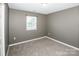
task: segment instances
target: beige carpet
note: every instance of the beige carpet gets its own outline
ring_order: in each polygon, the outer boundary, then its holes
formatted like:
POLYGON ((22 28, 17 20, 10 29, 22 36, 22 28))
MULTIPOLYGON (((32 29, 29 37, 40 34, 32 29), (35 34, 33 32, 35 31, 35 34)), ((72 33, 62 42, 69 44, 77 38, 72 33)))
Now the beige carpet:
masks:
POLYGON ((11 46, 9 49, 9 54, 7 55, 12 56, 79 56, 79 51, 76 50, 67 46, 61 44, 49 39, 45 38, 38 40, 29 42, 27 43, 20 44, 15 46, 11 46))

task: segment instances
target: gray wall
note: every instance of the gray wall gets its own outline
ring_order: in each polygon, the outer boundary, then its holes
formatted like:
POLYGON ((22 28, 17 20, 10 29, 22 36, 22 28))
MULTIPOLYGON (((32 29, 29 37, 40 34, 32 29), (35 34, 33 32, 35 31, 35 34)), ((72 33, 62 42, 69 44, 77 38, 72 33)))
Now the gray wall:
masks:
POLYGON ((5 6, 5 11, 4 9, 5 13, 4 15, 5 19, 5 24, 4 22, 5 29, 5 33, 4 31, 5 35, 5 55, 7 52, 9 41, 9 11, 8 4, 3 5, 5 6))
POLYGON ((46 21, 46 16, 44 15, 35 13, 22 11, 13 9, 10 9, 9 12, 9 44, 13 44, 14 43, 23 41, 28 40, 35 38, 41 37, 45 35, 46 35, 46 30, 45 32, 46 29, 46 25, 45 27, 46 24, 45 19, 46 21), (37 30, 27 31, 26 28, 26 15, 38 16, 37 17, 37 30), (16 40, 14 40, 14 37, 16 37, 16 40))
POLYGON ((47 19, 48 25, 48 36, 51 37, 55 38, 55 39, 66 43, 74 46, 79 47, 79 7, 76 7, 72 8, 61 11, 54 13, 48 15, 48 21, 47 19))

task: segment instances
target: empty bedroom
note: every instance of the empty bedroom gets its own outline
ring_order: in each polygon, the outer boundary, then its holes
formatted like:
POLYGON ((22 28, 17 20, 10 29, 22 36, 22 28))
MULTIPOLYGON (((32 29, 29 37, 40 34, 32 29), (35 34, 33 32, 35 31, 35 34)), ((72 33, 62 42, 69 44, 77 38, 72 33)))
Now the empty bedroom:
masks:
POLYGON ((5 7, 4 12, 5 10, 4 16, 5 14, 4 23, 5 24, 4 27, 5 27, 4 34, 4 41, 3 39, 4 44, 3 45, 5 46, 1 47, 4 49, 3 52, 1 50, 1 54, 7 56, 79 56, 79 3, 5 3, 3 6, 5 7))

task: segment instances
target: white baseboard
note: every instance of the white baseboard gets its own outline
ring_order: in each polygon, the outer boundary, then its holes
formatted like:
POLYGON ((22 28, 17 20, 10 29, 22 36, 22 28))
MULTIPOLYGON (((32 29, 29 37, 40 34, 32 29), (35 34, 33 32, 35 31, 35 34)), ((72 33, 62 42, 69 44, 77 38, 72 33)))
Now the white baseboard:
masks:
POLYGON ((19 45, 20 44, 29 42, 41 39, 47 37, 45 36, 42 37, 33 39, 20 42, 8 45, 10 46, 19 45))
POLYGON ((6 56, 8 56, 9 52, 9 50, 10 46, 9 45, 7 51, 6 56))
POLYGON ((59 43, 72 48, 79 51, 79 48, 76 47, 65 43, 60 41, 47 36, 44 36, 47 38, 59 43))
MULTIPOLYGON (((44 38, 47 38, 59 43, 72 48, 79 51, 79 48, 76 47, 65 43, 60 41, 47 36, 43 36, 43 37, 33 39, 20 42, 12 44, 9 45, 10 48, 10 46, 19 45, 20 44, 29 42, 37 40, 44 38)), ((8 50, 9 52, 9 47, 8 50)), ((8 52, 7 53, 8 55, 8 52)))

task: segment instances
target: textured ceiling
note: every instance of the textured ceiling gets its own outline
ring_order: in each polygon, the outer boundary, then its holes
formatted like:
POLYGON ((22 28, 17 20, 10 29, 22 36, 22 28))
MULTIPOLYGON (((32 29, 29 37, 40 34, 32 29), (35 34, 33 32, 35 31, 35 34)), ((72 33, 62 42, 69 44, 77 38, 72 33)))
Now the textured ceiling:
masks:
POLYGON ((48 3, 45 5, 42 3, 9 3, 8 6, 9 4, 9 8, 20 10, 28 11, 33 12, 34 12, 42 14, 48 14, 59 11, 70 8, 74 7, 79 5, 79 3, 48 3))

